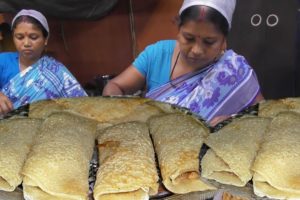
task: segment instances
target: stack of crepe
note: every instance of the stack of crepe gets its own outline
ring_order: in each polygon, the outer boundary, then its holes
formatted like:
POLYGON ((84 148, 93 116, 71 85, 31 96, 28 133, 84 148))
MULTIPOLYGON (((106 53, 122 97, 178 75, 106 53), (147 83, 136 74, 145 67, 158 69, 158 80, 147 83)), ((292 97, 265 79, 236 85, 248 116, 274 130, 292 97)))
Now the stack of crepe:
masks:
POLYGON ((206 183, 200 179, 199 158, 200 151, 205 137, 208 137, 209 131, 202 124, 189 115, 177 114, 168 114, 154 117, 149 120, 150 130, 155 147, 163 180, 163 183, 168 190, 174 193, 182 194, 194 191, 214 190, 216 188, 206 183))
POLYGON ((288 98, 273 100, 268 100, 264 101, 259 104, 259 110, 258 115, 262 117, 275 117, 278 113, 286 111, 292 111, 300 113, 300 98, 295 97, 293 98, 288 98))
POLYGON ((249 117, 247 118, 237 119, 232 122, 219 131, 209 136, 205 142, 210 148, 206 153, 201 161, 202 171, 202 176, 209 179, 212 179, 224 184, 228 184, 241 187, 246 185, 249 180, 251 180, 252 176, 251 168, 267 127, 270 122, 269 118, 249 117))
POLYGON ((38 133, 33 146, 23 169, 22 174, 24 175, 23 184, 24 195, 25 199, 36 200, 60 199, 61 200, 88 200, 89 185, 88 181, 89 169, 89 163, 92 156, 95 142, 96 123, 93 121, 67 113, 56 113, 49 116, 43 123, 39 132, 38 133))
POLYGON ((21 184, 22 178, 21 171, 28 154, 31 146, 33 142, 33 139, 42 121, 35 119, 21 118, 19 119, 12 119, 4 120, 0 121, 0 190, 9 191, 13 191, 17 186, 21 184))
POLYGON ((94 196, 95 200, 142 200, 149 199, 149 195, 153 195, 157 193, 158 189, 158 176, 155 161, 155 155, 148 128, 146 124, 141 122, 129 122, 127 123, 119 124, 105 129, 98 137, 99 160, 100 166, 97 173, 97 177, 94 189, 94 196))
POLYGON ((36 102, 30 105, 29 116, 33 118, 45 118, 49 115, 54 112, 61 111, 67 111, 77 115, 83 116, 97 121, 102 123, 106 123, 107 126, 124 122, 135 121, 140 121, 145 122, 149 117, 171 110, 169 104, 164 105, 156 103, 149 99, 143 98, 131 97, 133 98, 117 97, 113 98, 103 97, 80 97, 78 98, 65 98, 49 100, 45 100, 36 102))
POLYGON ((300 199, 300 114, 292 112, 284 112, 277 115, 271 122, 269 130, 265 136, 264 141, 252 168, 254 172, 253 181, 255 194, 262 197, 266 196, 270 198, 283 199, 300 199))

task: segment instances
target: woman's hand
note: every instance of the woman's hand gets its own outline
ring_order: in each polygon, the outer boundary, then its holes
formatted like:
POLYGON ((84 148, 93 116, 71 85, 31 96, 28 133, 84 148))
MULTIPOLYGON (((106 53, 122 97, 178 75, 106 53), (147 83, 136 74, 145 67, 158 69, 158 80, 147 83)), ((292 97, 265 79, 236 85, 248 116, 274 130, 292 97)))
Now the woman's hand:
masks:
POLYGON ((214 127, 215 126, 219 123, 229 118, 230 118, 230 116, 222 115, 224 116, 219 116, 215 117, 209 122, 210 126, 214 127))
POLYGON ((106 86, 104 87, 102 95, 104 96, 117 95, 130 95, 143 88, 145 84, 145 79, 142 75, 135 67, 131 65, 119 75, 109 81, 108 82, 106 86))
POLYGON ((9 98, 2 93, 0 91, 0 115, 3 115, 11 111, 12 109, 13 111, 13 105, 9 98))

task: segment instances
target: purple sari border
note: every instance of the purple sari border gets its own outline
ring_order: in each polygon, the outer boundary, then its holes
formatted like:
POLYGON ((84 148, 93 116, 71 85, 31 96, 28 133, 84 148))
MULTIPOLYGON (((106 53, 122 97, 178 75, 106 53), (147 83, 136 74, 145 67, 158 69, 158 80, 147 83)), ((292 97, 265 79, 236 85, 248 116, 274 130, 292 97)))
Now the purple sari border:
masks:
POLYGON ((230 116, 239 112, 251 105, 259 93, 260 89, 259 85, 252 81, 249 81, 241 88, 239 92, 234 93, 228 101, 224 101, 225 103, 218 109, 215 110, 217 111, 213 113, 206 119, 209 121, 213 119, 213 117, 218 116, 230 116), (242 96, 243 98, 240 97, 242 96))
POLYGON ((200 70, 193 72, 188 73, 176 78, 177 79, 171 80, 163 85, 160 86, 156 88, 151 91, 148 92, 145 97, 154 99, 156 98, 166 91, 170 89, 174 89, 177 88, 178 84, 182 83, 188 79, 194 78, 193 77, 205 72, 213 67, 213 65, 210 65, 200 70))

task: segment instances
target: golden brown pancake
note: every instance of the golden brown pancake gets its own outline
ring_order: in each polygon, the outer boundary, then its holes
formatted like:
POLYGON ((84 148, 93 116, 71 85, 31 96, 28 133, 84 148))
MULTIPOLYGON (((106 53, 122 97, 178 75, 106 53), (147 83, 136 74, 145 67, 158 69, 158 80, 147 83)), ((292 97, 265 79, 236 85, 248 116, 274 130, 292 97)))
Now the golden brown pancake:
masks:
POLYGON ((89 165, 93 152, 95 141, 96 122, 88 119, 67 113, 54 113, 47 118, 43 123, 40 130, 35 139, 34 144, 29 154, 22 172, 24 176, 23 184, 24 196, 26 199, 35 200, 50 200, 54 199, 69 200, 87 200, 88 198, 89 185, 88 181, 89 171, 89 165))
POLYGON ((23 177, 21 174, 21 171, 31 147, 33 139, 36 134, 38 129, 43 120, 23 118, 18 119, 9 119, 0 121, 0 190, 9 191, 14 191, 17 186, 21 184, 23 177))
POLYGON ((146 124, 141 122, 127 122, 129 123, 124 123, 113 126, 106 129, 98 136, 98 145, 100 166, 97 173, 97 177, 94 190, 94 196, 95 200, 105 199, 109 200, 118 199, 127 199, 138 200, 149 199, 149 196, 157 193, 158 189, 158 176, 156 167, 154 150, 149 133, 149 130, 146 124))
POLYGON ((251 167, 263 138, 266 129, 270 122, 270 118, 250 117, 235 120, 217 132, 209 135, 205 142, 210 148, 204 156, 201 162, 202 172, 202 176, 209 179, 212 179, 224 184, 228 184, 242 187, 245 186, 252 177, 251 167))
POLYGON ((162 116, 152 117, 149 121, 150 131, 152 136, 159 163, 160 168, 163 180, 163 183, 168 190, 174 193, 182 194, 195 191, 202 191, 215 189, 216 188, 201 180, 199 168, 199 154, 205 137, 207 137, 209 133, 208 129, 201 123, 191 116, 182 114, 167 114, 162 116))
POLYGON ((266 196, 270 198, 281 199, 300 199, 300 114, 293 112, 282 112, 273 119, 270 125, 269 130, 265 136, 264 141, 259 151, 252 169, 254 172, 253 181, 255 194, 262 197, 266 196))

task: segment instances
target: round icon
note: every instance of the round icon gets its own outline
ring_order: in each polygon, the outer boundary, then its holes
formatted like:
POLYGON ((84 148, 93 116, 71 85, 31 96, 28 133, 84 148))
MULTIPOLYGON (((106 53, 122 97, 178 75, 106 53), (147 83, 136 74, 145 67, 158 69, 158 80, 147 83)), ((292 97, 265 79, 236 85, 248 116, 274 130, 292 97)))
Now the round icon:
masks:
POLYGON ((273 27, 277 25, 279 23, 279 19, 277 15, 273 14, 271 14, 267 17, 266 22, 269 27, 273 27))
POLYGON ((262 19, 261 15, 257 14, 254 14, 251 18, 251 22, 252 26, 259 26, 261 23, 262 19))

